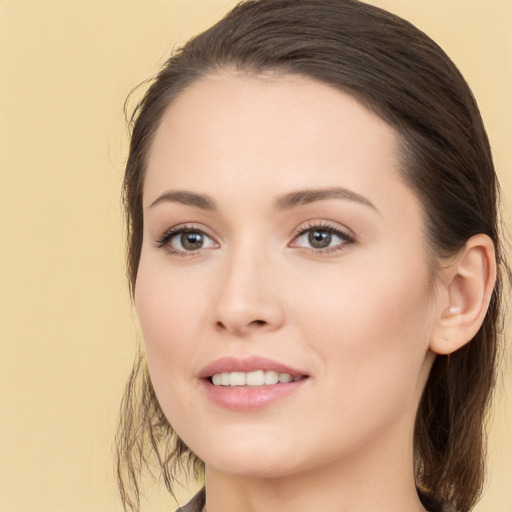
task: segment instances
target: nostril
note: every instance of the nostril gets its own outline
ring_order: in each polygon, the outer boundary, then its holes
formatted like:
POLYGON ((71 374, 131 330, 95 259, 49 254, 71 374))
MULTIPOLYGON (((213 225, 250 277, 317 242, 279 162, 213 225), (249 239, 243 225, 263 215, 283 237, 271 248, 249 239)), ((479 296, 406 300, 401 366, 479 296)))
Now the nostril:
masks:
POLYGON ((216 328, 220 330, 237 331, 243 332, 246 329, 256 328, 266 326, 269 324, 264 320, 254 320, 246 324, 238 325, 232 324, 228 324, 221 321, 216 321, 216 328))

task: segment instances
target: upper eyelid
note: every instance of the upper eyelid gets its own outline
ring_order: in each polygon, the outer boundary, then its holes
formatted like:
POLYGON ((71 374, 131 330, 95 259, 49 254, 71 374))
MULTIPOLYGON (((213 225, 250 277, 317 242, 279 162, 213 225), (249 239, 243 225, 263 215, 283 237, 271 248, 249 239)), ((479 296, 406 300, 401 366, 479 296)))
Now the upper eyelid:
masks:
POLYGON ((324 220, 320 220, 316 221, 315 220, 309 221, 298 226, 294 231, 292 236, 296 237, 300 235, 309 230, 316 229, 338 232, 344 235, 353 239, 356 239, 356 236, 352 230, 344 226, 341 226, 337 223, 330 221, 324 220))
MULTIPOLYGON (((339 231, 351 236, 355 236, 351 230, 330 221, 324 220, 320 220, 306 221, 295 228, 291 234, 291 236, 296 236, 308 230, 318 228, 329 230, 329 229, 339 231)), ((171 227, 165 230, 160 238, 167 236, 165 235, 173 234, 188 230, 196 230, 204 233, 212 238, 222 238, 217 235, 214 235, 209 229, 202 225, 194 223, 183 223, 171 227)))
POLYGON ((204 233, 212 238, 216 238, 216 234, 215 236, 210 229, 200 224, 192 223, 183 223, 172 227, 167 230, 166 233, 174 233, 172 232, 178 233, 184 231, 198 231, 204 233))
POLYGON ((203 226, 196 225, 195 223, 183 223, 172 227, 166 230, 156 239, 155 244, 158 247, 167 242, 172 238, 177 235, 187 230, 192 231, 198 231, 204 234, 213 240, 218 244, 218 237, 211 233, 209 229, 208 229, 203 226))

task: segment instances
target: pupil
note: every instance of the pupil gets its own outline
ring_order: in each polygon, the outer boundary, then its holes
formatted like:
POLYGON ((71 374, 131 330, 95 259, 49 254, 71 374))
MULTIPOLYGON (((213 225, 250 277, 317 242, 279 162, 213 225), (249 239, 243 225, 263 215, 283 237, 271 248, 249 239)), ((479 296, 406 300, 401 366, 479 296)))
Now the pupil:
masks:
POLYGON ((188 232, 190 233, 182 233, 181 240, 182 246, 186 249, 192 250, 197 249, 201 247, 203 243, 203 236, 199 233, 188 232))
POLYGON ((332 236, 330 232, 317 230, 310 232, 308 239, 312 247, 317 248, 324 248, 329 246, 331 242, 332 236))

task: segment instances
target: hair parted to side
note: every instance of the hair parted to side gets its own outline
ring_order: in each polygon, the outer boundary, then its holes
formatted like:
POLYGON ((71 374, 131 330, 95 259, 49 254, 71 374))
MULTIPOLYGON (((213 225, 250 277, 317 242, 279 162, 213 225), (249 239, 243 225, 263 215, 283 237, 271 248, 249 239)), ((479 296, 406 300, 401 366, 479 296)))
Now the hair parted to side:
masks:
MULTIPOLYGON (((508 272, 501 249, 499 232, 498 187, 488 140, 477 105, 469 88, 459 71, 438 45, 408 22, 379 8, 354 0, 249 0, 241 3, 211 28, 192 39, 172 55, 151 85, 131 117, 132 136, 123 189, 127 228, 128 274, 133 297, 141 251, 143 227, 142 193, 148 154, 156 130, 167 107, 185 88, 206 75, 225 70, 255 74, 270 72, 301 75, 321 81, 352 95, 395 128, 401 139, 404 165, 402 171, 405 180, 420 198, 426 213, 426 231, 433 258, 456 254, 471 236, 480 233, 488 235, 495 244, 498 267, 498 278, 484 323, 472 341, 453 354, 436 358, 420 404, 415 427, 415 463, 417 486, 435 499, 451 501, 459 512, 470 511, 480 495, 484 478, 485 420, 496 373, 497 352, 502 323, 500 314, 503 278, 508 272)), ((156 464, 170 492, 177 470, 185 465, 198 476, 203 464, 181 441, 167 421, 154 394, 143 355, 138 355, 124 395, 117 438, 117 467, 120 492, 126 510, 138 510, 140 476, 144 468, 156 464)))

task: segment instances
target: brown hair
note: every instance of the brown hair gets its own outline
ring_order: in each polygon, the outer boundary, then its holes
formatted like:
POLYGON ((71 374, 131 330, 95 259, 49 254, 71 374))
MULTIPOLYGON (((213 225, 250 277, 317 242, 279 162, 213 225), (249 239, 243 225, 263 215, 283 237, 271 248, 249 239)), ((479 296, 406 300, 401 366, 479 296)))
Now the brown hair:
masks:
MULTIPOLYGON (((461 512, 470 510, 480 495, 484 479, 485 417, 495 379, 500 320, 502 279, 506 271, 499 240, 498 187, 488 140, 477 105, 469 88, 459 71, 438 45, 408 22, 383 10, 355 0, 248 0, 238 5, 224 18, 208 30, 194 38, 172 55, 151 85, 131 117, 132 137, 124 181, 124 201, 128 232, 128 274, 133 296, 141 250, 143 225, 142 196, 146 159, 156 130, 166 108, 187 86, 208 74, 227 69, 256 74, 269 71, 298 74, 322 81, 352 95, 394 127, 401 138, 405 179, 421 200, 426 214, 427 235, 432 253, 438 257, 457 253, 471 236, 483 232, 493 240, 500 272, 483 325, 472 341, 453 354, 436 358, 418 410, 415 431, 415 462, 417 487, 438 501, 449 500, 461 512)), ((152 388, 143 354, 138 355, 124 395, 117 439, 117 466, 120 491, 126 509, 138 510, 140 473, 143 468, 155 461, 170 492, 178 469, 188 465, 198 477, 203 464, 178 438, 162 412, 152 388)))

